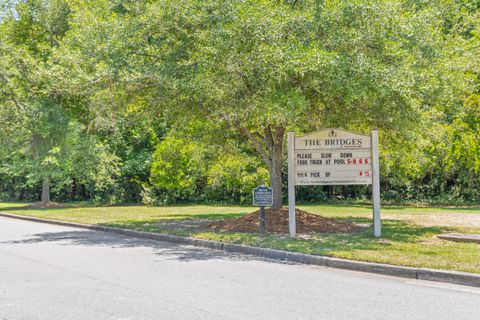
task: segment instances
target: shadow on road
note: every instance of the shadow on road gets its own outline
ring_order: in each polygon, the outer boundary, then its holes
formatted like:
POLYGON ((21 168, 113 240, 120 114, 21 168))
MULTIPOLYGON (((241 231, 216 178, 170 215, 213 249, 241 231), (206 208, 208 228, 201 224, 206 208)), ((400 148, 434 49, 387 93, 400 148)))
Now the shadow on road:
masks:
POLYGON ((77 231, 47 232, 34 234, 19 240, 4 241, 0 243, 10 245, 25 244, 58 243, 59 245, 88 246, 105 246, 113 248, 151 248, 154 254, 160 255, 166 259, 186 262, 190 261, 213 260, 247 261, 254 260, 268 261, 268 260, 257 257, 240 254, 231 253, 218 250, 171 243, 162 241, 134 238, 110 233, 106 233, 90 230, 81 230, 77 231))

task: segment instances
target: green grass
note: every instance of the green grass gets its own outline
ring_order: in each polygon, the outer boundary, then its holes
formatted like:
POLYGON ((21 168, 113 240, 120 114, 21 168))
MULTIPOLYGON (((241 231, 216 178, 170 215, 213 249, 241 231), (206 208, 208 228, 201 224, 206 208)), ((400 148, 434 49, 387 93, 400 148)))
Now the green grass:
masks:
POLYGON ((69 204, 67 208, 41 209, 27 209, 25 204, 11 203, 0 203, 0 210, 23 215, 73 222, 92 224, 127 224, 131 222, 136 222, 140 223, 162 219, 182 219, 195 217, 212 218, 221 218, 236 217, 249 212, 252 208, 244 207, 208 206, 199 205, 197 206, 181 206, 159 207, 135 206, 105 206, 103 207, 73 204, 69 204))
MULTIPOLYGON (((255 210, 251 207, 193 205, 160 207, 128 206, 95 207, 82 204, 73 204, 67 208, 45 209, 25 209, 25 204, 13 203, 0 203, 0 211, 51 219, 91 224, 96 224, 145 231, 158 232, 272 248, 358 260, 409 266, 424 267, 480 273, 480 244, 458 243, 437 239, 435 235, 446 232, 475 233, 480 235, 480 208, 468 207, 463 208, 445 207, 438 208, 426 207, 386 206, 382 208, 382 239, 373 238, 371 228, 359 234, 317 234, 301 236, 291 240, 288 236, 272 235, 261 237, 256 234, 238 233, 225 233, 213 232, 204 227, 192 228, 183 224, 190 221, 208 221, 218 219, 235 218, 255 210)), ((303 210, 329 217, 360 223, 371 224, 371 207, 367 205, 314 205, 298 206, 303 210)))

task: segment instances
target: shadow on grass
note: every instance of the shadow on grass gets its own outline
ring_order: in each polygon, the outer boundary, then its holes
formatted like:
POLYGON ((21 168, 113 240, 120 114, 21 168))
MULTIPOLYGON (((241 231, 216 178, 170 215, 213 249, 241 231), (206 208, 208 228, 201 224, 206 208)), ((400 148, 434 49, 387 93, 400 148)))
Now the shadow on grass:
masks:
MULTIPOLYGON (((407 221, 388 219, 382 219, 381 223, 382 225, 382 235, 381 239, 403 242, 410 242, 419 237, 422 237, 428 235, 438 234, 452 230, 452 228, 441 226, 419 226, 407 221)), ((362 217, 346 216, 348 217, 335 217, 336 220, 348 222, 352 222, 358 224, 363 224, 372 225, 372 219, 362 217)), ((371 228, 359 234, 365 237, 369 237, 374 239, 372 230, 371 228)))
MULTIPOLYGON (((326 202, 328 203, 306 204, 297 204, 297 206, 302 207, 308 208, 309 207, 315 207, 319 208, 326 207, 350 208, 352 208, 372 209, 372 204, 370 203, 351 203, 353 204, 347 203, 330 203, 326 202)), ((401 210, 411 208, 418 208, 414 206, 389 205, 384 205, 383 207, 382 205, 382 210, 401 210)))
MULTIPOLYGON (((450 231, 452 230, 447 227, 427 227, 414 225, 404 221, 394 220, 382 220, 382 238, 375 238, 371 227, 362 232, 354 234, 338 234, 324 233, 312 235, 311 238, 280 241, 271 241, 268 245, 280 249, 332 256, 339 251, 345 253, 365 250, 372 251, 376 251, 387 250, 392 244, 405 245, 413 244, 417 243, 426 237, 450 231)), ((371 220, 367 218, 351 217, 337 218, 340 220, 364 224, 371 224, 371 220)))
POLYGON ((245 213, 205 213, 203 214, 167 214, 163 215, 162 213, 160 220, 175 219, 208 219, 212 220, 225 219, 232 219, 241 217, 245 215, 245 213))
POLYGON ((66 209, 85 208, 102 207, 100 206, 96 206, 92 204, 88 205, 89 204, 71 203, 67 203, 63 204, 61 203, 59 207, 43 208, 38 208, 32 207, 32 203, 29 203, 24 205, 18 206, 6 206, 4 207, 0 206, 0 211, 6 212, 9 211, 23 211, 27 210, 36 211, 61 211, 66 209))
MULTIPOLYGON (((382 220, 382 238, 374 238, 371 226, 362 232, 351 234, 318 233, 292 239, 287 235, 269 234, 264 238, 255 233, 241 233, 215 232, 207 226, 212 220, 210 215, 202 215, 202 219, 154 220, 141 222, 137 221, 123 221, 106 224, 109 226, 151 232, 164 233, 185 236, 197 236, 201 234, 203 238, 214 240, 286 250, 291 251, 316 254, 333 255, 336 251, 349 252, 367 250, 385 250, 394 243, 402 245, 414 244, 429 236, 451 231, 453 229, 446 227, 429 227, 415 225, 405 221, 393 220, 382 220)), ((353 222, 359 224, 370 225, 372 219, 348 216, 336 219, 343 221, 353 222)), ((233 215, 224 215, 229 218, 233 215)))
POLYGON ((25 204, 27 205, 22 206, 0 207, 0 212, 15 211, 22 210, 26 210, 30 209, 30 205, 29 204, 25 204))
POLYGON ((140 221, 136 220, 129 220, 112 222, 99 224, 99 225, 111 227, 130 229, 140 231, 150 232, 165 233, 185 236, 193 234, 197 232, 210 231, 207 225, 213 222, 213 221, 238 218, 244 216, 244 214, 232 213, 226 213, 222 214, 199 214, 195 215, 183 214, 178 214, 162 215, 160 219, 158 218, 140 221))
MULTIPOLYGON (((417 209, 436 209, 440 211, 456 211, 460 210, 463 211, 477 211, 480 213, 480 206, 439 206, 431 205, 433 206, 423 205, 392 205, 384 204, 381 208, 382 211, 400 210, 417 209)), ((297 204, 297 206, 308 208, 309 207, 314 207, 318 208, 325 207, 352 208, 372 209, 372 203, 355 203, 351 204, 347 203, 326 203, 315 203, 297 204)))

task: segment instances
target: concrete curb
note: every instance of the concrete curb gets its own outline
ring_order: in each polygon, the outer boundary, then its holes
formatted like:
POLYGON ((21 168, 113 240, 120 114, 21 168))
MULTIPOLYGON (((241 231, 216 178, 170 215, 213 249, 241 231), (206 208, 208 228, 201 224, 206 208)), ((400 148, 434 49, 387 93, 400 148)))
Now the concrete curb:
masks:
POLYGON ((385 275, 406 278, 450 283, 475 287, 480 287, 480 274, 422 268, 408 267, 377 263, 357 261, 316 255, 307 254, 235 244, 216 241, 199 239, 165 234, 136 231, 132 230, 62 221, 45 219, 0 212, 0 216, 5 217, 43 223, 108 232, 139 238, 170 242, 210 248, 230 252, 256 256, 274 260, 285 261, 304 264, 313 265, 385 275))
POLYGON ((456 234, 452 233, 450 234, 443 234, 437 235, 437 238, 444 240, 447 240, 457 242, 465 242, 476 243, 480 243, 480 235, 470 234, 456 234))

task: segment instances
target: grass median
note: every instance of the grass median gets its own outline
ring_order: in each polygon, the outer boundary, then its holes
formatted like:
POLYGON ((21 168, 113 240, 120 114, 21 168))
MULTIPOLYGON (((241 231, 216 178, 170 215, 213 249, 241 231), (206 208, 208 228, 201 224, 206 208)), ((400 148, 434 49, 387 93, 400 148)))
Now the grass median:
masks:
MULTIPOLYGON (((220 219, 238 218, 256 209, 252 207, 192 205, 155 207, 137 206, 115 206, 99 207, 82 204, 70 204, 64 208, 42 209, 28 209, 25 204, 13 203, 0 203, 0 211, 29 216, 73 222, 101 225, 143 231, 165 233, 263 247, 365 261, 378 262, 399 265, 432 268, 480 273, 480 244, 470 243, 458 243, 438 239, 436 235, 448 232, 480 234, 480 208, 455 208, 451 207, 433 208, 386 206, 382 208, 382 238, 377 239, 372 236, 371 228, 356 234, 333 234, 321 233, 301 235, 293 239, 285 235, 272 234, 262 237, 253 233, 237 233, 215 232, 207 227, 210 222, 220 219)), ((300 209, 327 217, 363 224, 371 224, 371 207, 367 205, 315 205, 299 206, 300 209)))

